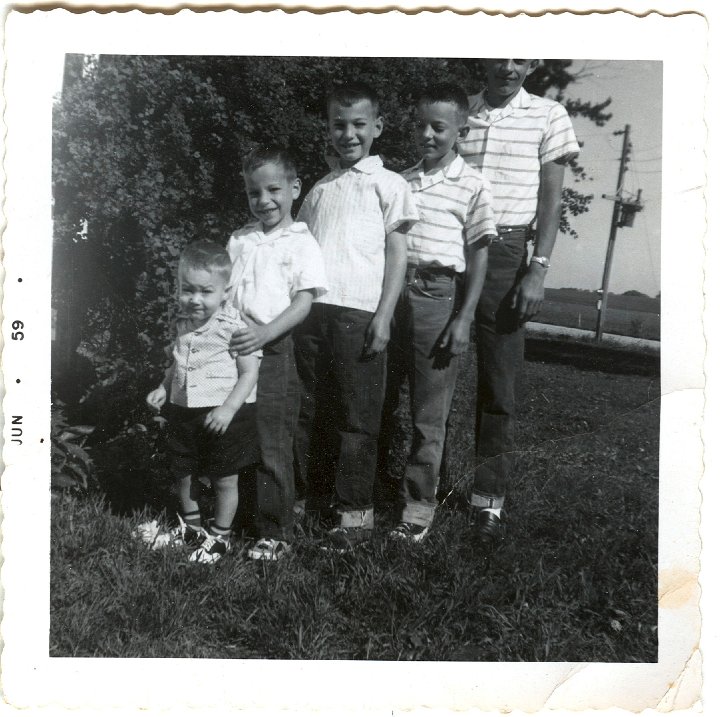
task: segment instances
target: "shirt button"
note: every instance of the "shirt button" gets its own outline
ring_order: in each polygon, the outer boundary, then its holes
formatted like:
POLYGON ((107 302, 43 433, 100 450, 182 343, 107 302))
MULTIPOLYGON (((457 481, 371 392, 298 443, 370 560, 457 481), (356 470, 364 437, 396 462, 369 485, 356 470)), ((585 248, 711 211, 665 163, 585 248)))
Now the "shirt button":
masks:
POLYGON ((191 351, 191 353, 196 353, 200 350, 196 348, 192 348, 191 351))
POLYGON ((194 368, 192 367, 188 367, 187 371, 189 372, 194 370, 194 368))

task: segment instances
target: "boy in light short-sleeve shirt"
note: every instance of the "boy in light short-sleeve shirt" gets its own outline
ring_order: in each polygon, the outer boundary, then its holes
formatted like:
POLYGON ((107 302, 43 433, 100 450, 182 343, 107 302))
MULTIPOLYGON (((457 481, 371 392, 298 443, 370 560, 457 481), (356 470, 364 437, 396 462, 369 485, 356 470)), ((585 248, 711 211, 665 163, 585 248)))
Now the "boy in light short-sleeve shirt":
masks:
POLYGON ((329 94, 327 106, 329 135, 340 165, 314 185, 298 213, 320 244, 328 278, 328 292, 315 300, 309 316, 297 333, 298 370, 304 390, 295 449, 298 482, 312 499, 319 477, 311 474, 311 445, 317 436, 317 419, 328 406, 319 401, 320 392, 330 386, 336 400, 333 405, 333 435, 323 436, 324 447, 337 445, 333 501, 338 520, 320 547, 341 554, 370 537, 374 526, 373 489, 377 458, 377 446, 386 376, 386 348, 390 335, 390 325, 406 269, 406 228, 419 218, 408 183, 400 176, 384 168, 381 158, 369 154, 374 140, 382 133, 383 122, 374 90, 361 82, 338 87, 329 94))
POLYGON ((449 83, 426 88, 418 100, 415 136, 422 160, 403 174, 411 186, 421 218, 408 232, 408 266, 405 285, 396 309, 389 358, 388 384, 382 440, 389 442, 399 399, 399 388, 405 376, 409 377, 411 415, 413 428, 411 449, 400 485, 400 522, 391 533, 391 537, 419 543, 424 539, 433 520, 448 418, 458 371, 458 356, 468 348, 470 329, 485 277, 489 244, 496 236, 490 188, 484 177, 466 164, 456 151, 456 142, 467 134, 468 99, 462 89, 449 83))
POLYGON ((257 219, 231 235, 227 249, 233 261, 232 300, 249 325, 235 335, 230 346, 242 356, 262 348, 263 356, 258 384, 257 422, 261 459, 256 476, 256 495, 255 528, 257 540, 247 553, 251 559, 276 561, 287 550, 293 537, 294 521, 294 497, 293 439, 299 409, 300 393, 295 362, 292 330, 307 316, 313 299, 325 293, 327 283, 320 248, 305 224, 292 219, 291 208, 301 189, 296 167, 288 152, 279 147, 263 147, 250 152, 242 164, 250 210, 257 219))
POLYGON ((535 70, 539 61, 534 59, 488 59, 483 62, 487 77, 487 87, 481 94, 470 98, 469 132, 459 145, 460 154, 492 183, 499 240, 490 247, 487 279, 476 313, 476 337, 478 353, 478 367, 475 475, 470 500, 472 521, 478 543, 485 546, 497 539, 501 531, 505 494, 513 467, 517 383, 522 369, 524 349, 524 324, 540 310, 544 294, 544 281, 561 220, 564 167, 580 151, 566 109, 557 102, 528 93, 522 86, 525 78, 535 70), (527 260, 527 243, 534 237, 533 255, 527 260))
POLYGON ((156 521, 139 525, 134 533, 154 548, 185 545, 194 548, 189 558, 191 562, 214 564, 231 550, 230 533, 238 502, 238 469, 256 462, 255 400, 261 352, 256 350, 240 357, 231 356, 229 346, 233 332, 246 327, 240 313, 227 302, 230 292, 231 262, 226 250, 212 242, 200 241, 187 246, 181 254, 178 269, 178 300, 183 315, 178 321, 172 362, 161 385, 147 395, 146 404, 157 413, 166 405, 169 429, 168 452, 180 507, 179 526, 166 533, 159 533, 156 521), (192 480, 201 477, 211 478, 215 494, 214 514, 207 530, 202 526, 200 509, 192 480))

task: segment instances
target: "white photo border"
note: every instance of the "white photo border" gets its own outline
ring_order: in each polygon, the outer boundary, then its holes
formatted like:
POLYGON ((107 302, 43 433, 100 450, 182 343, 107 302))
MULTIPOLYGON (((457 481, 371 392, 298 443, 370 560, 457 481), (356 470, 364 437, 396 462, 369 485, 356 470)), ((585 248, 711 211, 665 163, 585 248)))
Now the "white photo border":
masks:
POLYGON ((700 687, 699 538, 700 477, 703 469, 700 426, 704 401, 703 265, 706 226, 705 165, 706 21, 698 14, 637 16, 623 12, 588 15, 561 13, 535 17, 453 13, 387 14, 253 12, 146 14, 138 11, 102 14, 56 10, 26 14, 11 10, 6 22, 6 226, 4 234, 3 361, 4 382, 3 569, 4 600, 2 678, 5 701, 17 707, 53 705, 64 708, 125 707, 184 710, 239 707, 257 711, 289 709, 298 712, 388 712, 424 708, 435 710, 627 709, 688 709, 697 701, 700 687), (524 56, 663 61, 664 65, 662 256, 662 382, 659 601, 659 658, 657 664, 540 663, 536 664, 301 662, 260 661, 100 659, 48 658, 49 508, 50 287, 52 225, 50 215, 50 137, 52 94, 49 79, 65 53, 416 56, 458 57, 508 55, 524 56), (27 443, 12 444, 10 416, 21 415, 27 443), (21 316, 27 330, 22 345, 10 338, 12 322, 21 316), (682 237, 682 251, 671 251, 674 237, 682 237), (15 385, 15 375, 27 376, 32 367, 32 378, 15 385), (283 689, 277 689, 276 670, 282 669, 283 689), (373 691, 359 694, 357 686, 370 684, 373 691), (25 528, 28 515, 32 517, 32 535, 25 528))

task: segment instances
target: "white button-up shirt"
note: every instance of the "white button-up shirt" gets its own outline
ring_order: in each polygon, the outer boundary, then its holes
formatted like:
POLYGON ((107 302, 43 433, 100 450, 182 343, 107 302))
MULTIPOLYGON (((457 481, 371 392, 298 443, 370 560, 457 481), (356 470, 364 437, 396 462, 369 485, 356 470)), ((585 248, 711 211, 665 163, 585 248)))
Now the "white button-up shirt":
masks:
POLYGON ((460 274, 466 269, 464 247, 481 240, 486 246, 497 235, 492 208, 492 196, 489 184, 479 172, 467 165, 458 155, 448 166, 425 173, 422 161, 402 174, 409 183, 421 217, 408 231, 408 264, 420 267, 441 267, 453 269, 460 274))
POLYGON ((266 324, 273 320, 289 307, 293 298, 299 291, 312 290, 316 298, 326 292, 327 284, 322 253, 318 244, 304 223, 295 222, 286 228, 264 234, 261 222, 252 222, 233 233, 227 245, 227 250, 233 262, 233 269, 231 279, 233 305, 256 322, 266 324))
MULTIPOLYGON (((213 407, 222 405, 234 388, 239 378, 236 359, 229 354, 230 339, 234 331, 247 326, 235 308, 223 306, 202 326, 195 330, 188 319, 180 319, 177 324, 178 334, 173 346, 173 363, 168 371, 172 378, 170 396, 171 403, 185 407, 213 407)), ((254 403, 256 399, 255 387, 245 403, 254 403)), ((257 351, 252 355, 261 358, 263 352, 257 351)))
POLYGON ((530 94, 522 88, 506 107, 493 108, 486 104, 484 93, 470 97, 469 134, 457 143, 459 151, 468 164, 478 169, 491 184, 493 193, 495 220, 498 225, 518 226, 532 224, 536 217, 541 166, 552 161, 566 160, 578 154, 579 148, 570 119, 564 107, 557 102, 530 94))
POLYGON ((385 266, 386 235, 414 222, 419 218, 409 185, 401 176, 384 168, 379 156, 368 156, 349 168, 337 168, 316 183, 305 199, 298 216, 299 220, 305 221, 321 247, 328 280, 328 292, 314 301, 375 312, 381 297, 385 266))

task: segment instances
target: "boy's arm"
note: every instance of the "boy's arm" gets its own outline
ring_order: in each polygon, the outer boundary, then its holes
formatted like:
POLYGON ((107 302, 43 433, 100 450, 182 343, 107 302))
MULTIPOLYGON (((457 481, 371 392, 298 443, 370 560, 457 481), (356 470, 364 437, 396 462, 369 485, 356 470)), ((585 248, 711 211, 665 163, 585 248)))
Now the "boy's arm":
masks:
POLYGON ((470 329, 474 316, 476 307, 483 289, 487 269, 488 257, 488 245, 483 238, 474 242, 467 247, 467 266, 463 300, 459 312, 450 324, 444 334, 439 345, 441 349, 447 348, 454 356, 467 350, 469 343, 470 329))
POLYGON ((230 393, 222 405, 209 411, 205 418, 204 424, 207 430, 212 433, 223 434, 239 409, 245 402, 250 395, 258 380, 260 359, 256 356, 237 356, 236 361, 238 372, 238 380, 230 393))
POLYGON ((367 329, 364 351, 366 355, 371 356, 384 351, 390 338, 390 325, 397 301, 402 290, 407 266, 407 239, 405 234, 396 231, 388 234, 386 239, 385 260, 385 268, 381 295, 377 310, 367 329))
MULTIPOLYGON (((565 166, 562 160, 545 163, 541 168, 538 202, 536 242, 534 252, 535 256, 551 257, 560 223, 562 200, 562 192, 565 166)), ((544 283, 547 269, 535 262, 531 262, 526 273, 513 291, 511 307, 517 310, 520 322, 528 321, 540 311, 544 296, 544 283)))
POLYGON ((230 342, 230 352, 236 352, 242 356, 246 356, 260 349, 277 338, 293 329, 307 317, 313 301, 313 289, 300 290, 293 296, 289 307, 267 324, 248 323, 246 327, 233 333, 230 342))

